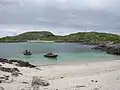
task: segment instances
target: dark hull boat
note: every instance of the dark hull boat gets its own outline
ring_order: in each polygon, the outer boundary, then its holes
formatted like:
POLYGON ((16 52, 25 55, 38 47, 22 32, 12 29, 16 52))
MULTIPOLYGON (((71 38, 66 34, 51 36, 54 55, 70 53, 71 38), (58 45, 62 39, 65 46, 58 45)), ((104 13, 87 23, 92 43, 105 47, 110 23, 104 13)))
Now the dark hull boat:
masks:
POLYGON ((29 51, 31 50, 26 50, 22 53, 25 55, 31 55, 33 54, 29 51))
POLYGON ((46 55, 48 54, 44 55, 44 57, 53 58, 55 58, 59 55, 46 55))
POLYGON ((30 53, 24 53, 24 55, 33 55, 30 53))

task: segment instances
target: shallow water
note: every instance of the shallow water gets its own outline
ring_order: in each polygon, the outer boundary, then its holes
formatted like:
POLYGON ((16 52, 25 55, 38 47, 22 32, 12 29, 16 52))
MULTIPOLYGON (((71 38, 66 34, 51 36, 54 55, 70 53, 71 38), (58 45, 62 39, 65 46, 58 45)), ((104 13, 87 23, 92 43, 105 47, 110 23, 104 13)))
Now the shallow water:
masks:
POLYGON ((0 46, 0 57, 5 58, 12 59, 16 59, 28 61, 36 63, 37 62, 46 64, 49 63, 64 63, 69 62, 67 63, 74 62, 76 63, 81 62, 88 62, 97 61, 112 60, 116 60, 120 59, 120 57, 118 56, 107 54, 107 53, 94 50, 90 49, 95 46, 89 45, 82 45, 75 43, 1 43, 0 46), (45 58, 44 55, 47 52, 54 52, 58 54, 59 56, 55 59, 45 58), (25 50, 26 49, 31 50, 32 54, 31 56, 24 56, 22 52, 25 50))

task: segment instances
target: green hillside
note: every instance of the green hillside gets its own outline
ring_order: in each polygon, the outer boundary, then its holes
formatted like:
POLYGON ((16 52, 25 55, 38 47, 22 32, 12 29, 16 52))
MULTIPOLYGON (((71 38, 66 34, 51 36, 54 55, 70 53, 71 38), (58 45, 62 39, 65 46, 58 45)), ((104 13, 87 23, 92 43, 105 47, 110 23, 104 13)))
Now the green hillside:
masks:
POLYGON ((19 41, 17 42, 21 41, 34 40, 41 39, 42 38, 46 38, 47 36, 47 38, 55 36, 50 32, 46 31, 43 31, 39 32, 29 32, 23 33, 17 36, 6 37, 0 38, 0 42, 13 42, 11 41, 15 42, 19 41))
POLYGON ((107 33, 90 32, 82 32, 74 33, 69 35, 63 36, 59 36, 55 35, 50 32, 46 31, 43 31, 39 32, 28 32, 21 34, 17 36, 7 37, 0 38, 0 42, 18 42, 30 40, 37 40, 37 39, 41 40, 45 40, 50 41, 50 40, 58 42, 77 42, 89 44, 96 44, 102 42, 111 42, 109 41, 116 43, 120 43, 120 36, 118 35, 107 33))
POLYGON ((74 42, 81 42, 85 43, 92 44, 103 42, 111 42, 109 41, 113 42, 118 43, 120 42, 120 36, 118 35, 108 33, 104 33, 92 32, 78 32, 80 33, 76 33, 65 36, 64 39, 65 41, 74 42))

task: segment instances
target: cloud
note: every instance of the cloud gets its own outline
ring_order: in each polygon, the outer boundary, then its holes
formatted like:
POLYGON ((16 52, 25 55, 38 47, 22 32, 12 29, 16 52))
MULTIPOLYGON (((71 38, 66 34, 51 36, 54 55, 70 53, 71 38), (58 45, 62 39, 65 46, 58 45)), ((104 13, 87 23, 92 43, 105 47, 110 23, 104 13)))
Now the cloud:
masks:
POLYGON ((0 4, 3 5, 14 5, 20 3, 20 0, 0 0, 0 4))
POLYGON ((20 33, 24 31, 27 31, 35 29, 53 29, 54 32, 57 33, 61 32, 65 33, 79 31, 88 29, 90 30, 103 31, 107 32, 112 30, 112 32, 120 32, 119 30, 120 28, 120 6, 118 5, 120 2, 120 0, 0 0, 0 31, 2 30, 6 32, 9 32, 9 30, 14 30, 11 32, 16 33, 20 33))

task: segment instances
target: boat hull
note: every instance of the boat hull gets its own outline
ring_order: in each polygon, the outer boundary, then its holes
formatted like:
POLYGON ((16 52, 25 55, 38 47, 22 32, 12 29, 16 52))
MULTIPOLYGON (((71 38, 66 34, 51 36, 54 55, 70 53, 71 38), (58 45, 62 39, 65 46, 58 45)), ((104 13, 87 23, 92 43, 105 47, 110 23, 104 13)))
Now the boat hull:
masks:
POLYGON ((44 55, 44 57, 53 58, 55 58, 59 55, 44 55))
POLYGON ((33 55, 31 53, 27 54, 28 53, 24 53, 24 55, 33 55))

